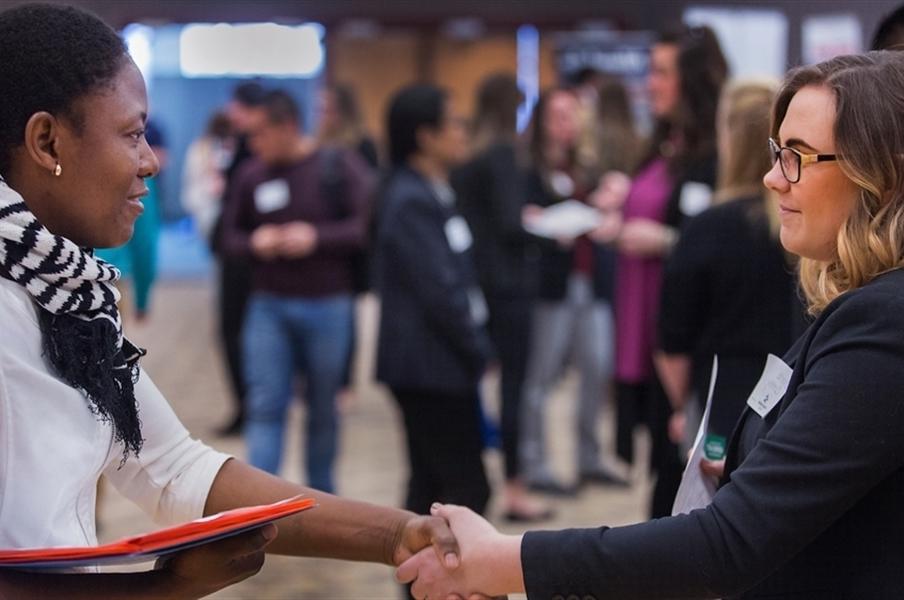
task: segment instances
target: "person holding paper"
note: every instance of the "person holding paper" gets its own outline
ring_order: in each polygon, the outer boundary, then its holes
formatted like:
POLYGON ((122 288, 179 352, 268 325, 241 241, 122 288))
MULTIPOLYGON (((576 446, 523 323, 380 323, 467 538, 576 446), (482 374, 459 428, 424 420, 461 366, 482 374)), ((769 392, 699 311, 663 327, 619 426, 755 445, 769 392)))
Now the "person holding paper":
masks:
POLYGON ((530 532, 522 536, 505 536, 461 507, 435 506, 433 513, 449 519, 461 545, 463 561, 458 570, 448 574, 430 553, 421 553, 398 570, 401 580, 416 580, 412 588, 416 598, 446 598, 446 592, 496 594, 526 590, 528 598, 664 599, 687 598, 890 599, 903 597, 904 521, 904 407, 901 396, 904 375, 904 153, 904 54, 887 51, 841 57, 790 71, 774 105, 769 149, 774 163, 763 182, 779 199, 781 245, 799 258, 800 281, 814 322, 781 360, 772 361, 759 380, 729 444, 725 475, 710 505, 691 513, 623 527, 530 532))
POLYGON ((0 598, 199 598, 247 577, 260 569, 264 551, 398 564, 432 542, 447 561, 456 561, 456 544, 444 520, 342 499, 292 484, 250 467, 192 439, 138 362, 144 352, 122 336, 115 268, 93 257, 92 248, 116 246, 128 241, 148 190, 145 181, 157 173, 158 163, 145 138, 148 105, 144 81, 120 37, 97 17, 71 7, 38 4, 20 6, 0 13, 0 76, 9 90, 0 96, 0 343, 0 549, 95 545, 95 497, 97 480, 101 475, 160 522, 175 523, 243 506, 265 504, 302 494, 317 500, 318 509, 280 522, 278 538, 274 525, 177 554, 155 572, 55 574, 0 570, 0 598))
MULTIPOLYGON (((572 357, 581 377, 575 419, 577 484, 628 485, 622 477, 603 463, 597 432, 599 408, 603 402, 612 365, 613 320, 611 306, 615 259, 614 252, 586 235, 569 235, 542 245, 537 270, 539 284, 533 310, 528 365, 522 400, 520 455, 524 479, 530 489, 557 495, 571 495, 576 486, 561 481, 551 472, 546 445, 545 410, 547 399, 567 360, 572 357)), ((572 199, 585 200, 595 183, 590 165, 579 163, 576 144, 580 133, 577 119, 578 99, 568 88, 552 88, 542 94, 535 108, 530 129, 530 150, 531 166, 527 178, 527 204, 536 207, 557 207, 572 199)), ((529 217, 525 222, 529 230, 531 221, 529 217)))

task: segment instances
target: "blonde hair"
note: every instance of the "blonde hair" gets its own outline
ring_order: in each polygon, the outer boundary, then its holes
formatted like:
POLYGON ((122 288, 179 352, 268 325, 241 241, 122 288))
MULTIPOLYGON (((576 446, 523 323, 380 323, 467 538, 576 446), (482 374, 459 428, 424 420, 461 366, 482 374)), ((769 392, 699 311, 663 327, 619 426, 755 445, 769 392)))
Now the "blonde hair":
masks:
POLYGON ((799 268, 801 286, 812 314, 817 314, 842 293, 861 287, 883 273, 904 266, 904 92, 904 52, 879 51, 860 55, 841 56, 816 65, 798 68, 789 73, 775 103, 773 114, 772 134, 775 138, 791 99, 804 86, 824 86, 834 94, 836 105, 836 120, 833 131, 837 154, 843 157, 838 164, 847 177, 859 187, 859 201, 838 231, 835 257, 828 261, 801 258, 799 268))
POLYGON ((714 204, 719 204, 745 197, 758 196, 763 198, 763 213, 768 222, 771 233, 777 237, 779 231, 778 204, 775 194, 763 186, 763 176, 772 168, 772 162, 766 147, 766 139, 770 134, 770 118, 778 87, 776 82, 765 80, 734 81, 726 87, 721 96, 717 113, 717 136, 719 144, 719 169, 714 204))

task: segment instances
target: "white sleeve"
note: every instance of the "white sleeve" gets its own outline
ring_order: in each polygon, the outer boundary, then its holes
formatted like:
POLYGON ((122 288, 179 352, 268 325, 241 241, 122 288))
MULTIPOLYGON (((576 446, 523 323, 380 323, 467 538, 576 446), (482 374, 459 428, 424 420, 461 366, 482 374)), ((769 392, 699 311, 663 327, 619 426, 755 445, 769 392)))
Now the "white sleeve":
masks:
POLYGON ((202 517, 209 490, 221 467, 231 456, 214 450, 201 442, 192 438, 146 372, 142 371, 134 390, 139 403, 139 414, 144 445, 138 457, 131 456, 120 468, 122 446, 118 443, 112 446, 104 473, 122 494, 137 504, 159 524, 174 524, 202 517))

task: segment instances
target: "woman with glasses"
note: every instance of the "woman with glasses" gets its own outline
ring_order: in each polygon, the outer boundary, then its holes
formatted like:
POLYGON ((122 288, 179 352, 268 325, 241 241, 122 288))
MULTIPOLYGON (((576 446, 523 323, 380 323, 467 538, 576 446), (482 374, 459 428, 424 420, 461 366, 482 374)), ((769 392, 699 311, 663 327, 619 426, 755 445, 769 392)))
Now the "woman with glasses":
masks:
POLYGON ((773 369, 765 370, 763 380, 774 393, 754 394, 731 439, 722 483, 708 507, 685 514, 625 527, 586 529, 504 536, 472 514, 457 507, 437 506, 433 512, 449 519, 462 547, 463 563, 450 577, 425 553, 400 568, 402 579, 419 578, 412 588, 416 598, 441 598, 450 590, 496 594, 526 590, 528 598, 690 598, 887 599, 904 597, 904 398, 904 56, 899 52, 875 52, 864 55, 840 57, 790 72, 773 108, 774 164, 763 180, 779 201, 781 245, 800 258, 799 275, 813 323, 773 369))

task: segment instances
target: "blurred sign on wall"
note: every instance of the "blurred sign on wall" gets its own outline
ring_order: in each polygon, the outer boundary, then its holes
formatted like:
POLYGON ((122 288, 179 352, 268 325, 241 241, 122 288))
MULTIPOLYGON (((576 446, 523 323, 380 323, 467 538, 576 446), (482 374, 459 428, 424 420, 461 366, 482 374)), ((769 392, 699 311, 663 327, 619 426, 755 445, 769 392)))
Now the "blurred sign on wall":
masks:
POLYGON ((684 13, 683 19, 686 24, 693 26, 708 25, 716 34, 729 65, 731 78, 782 78, 787 68, 788 44, 788 20, 781 11, 772 10, 696 7, 691 6, 684 13))

